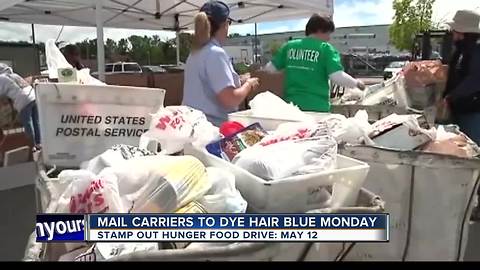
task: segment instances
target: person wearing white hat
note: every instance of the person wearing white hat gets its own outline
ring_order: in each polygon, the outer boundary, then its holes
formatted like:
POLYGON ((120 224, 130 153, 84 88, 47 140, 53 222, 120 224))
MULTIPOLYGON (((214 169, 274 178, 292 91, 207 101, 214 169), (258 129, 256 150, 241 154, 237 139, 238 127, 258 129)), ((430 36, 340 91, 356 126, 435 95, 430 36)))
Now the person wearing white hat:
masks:
MULTIPOLYGON (((444 96, 450 106, 454 123, 458 125, 462 131, 478 144, 480 144, 480 15, 472 11, 462 10, 456 13, 453 22, 449 23, 450 28, 453 34, 453 38, 456 48, 449 64, 449 71, 447 85, 444 96)), ((476 208, 472 211, 472 220, 480 220, 480 196, 476 208)), ((480 189, 476 192, 480 195, 480 189)))
POLYGON ((466 10, 461 10, 456 13, 452 23, 448 23, 453 34, 453 39, 455 43, 455 50, 452 58, 449 64, 449 70, 447 86, 444 95, 451 109, 454 123, 458 125, 462 131, 478 144, 480 144, 480 15, 475 12, 466 10))

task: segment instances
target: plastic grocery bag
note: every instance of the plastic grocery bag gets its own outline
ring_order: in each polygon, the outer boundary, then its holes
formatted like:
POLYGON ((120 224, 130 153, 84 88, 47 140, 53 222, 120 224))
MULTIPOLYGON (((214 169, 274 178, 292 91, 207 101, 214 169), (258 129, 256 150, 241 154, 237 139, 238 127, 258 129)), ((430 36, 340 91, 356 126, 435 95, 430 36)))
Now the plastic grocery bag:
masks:
MULTIPOLYGON (((50 79, 58 79, 58 69, 70 68, 71 69, 73 68, 68 62, 60 50, 56 45, 54 39, 48 39, 45 45, 46 60, 50 79)), ((106 85, 102 82, 90 75, 90 69, 84 67, 84 69, 77 71, 77 83, 87 85, 106 85)))
POLYGON ((265 92, 259 94, 253 99, 249 102, 252 112, 252 116, 257 117, 295 121, 306 122, 314 122, 314 118, 312 116, 308 115, 303 112, 296 106, 290 103, 290 104, 287 103, 279 97, 274 94, 270 92, 265 92))
POLYGON ((144 252, 158 250, 159 246, 158 243, 95 243, 95 249, 96 261, 102 261, 111 259, 111 258, 119 256, 136 252, 144 252))
POLYGON ((417 118, 413 115, 409 115, 408 117, 403 124, 403 125, 407 126, 410 130, 422 133, 428 136, 431 140, 435 140, 437 136, 437 132, 435 128, 427 129, 421 127, 417 118))
POLYGON ((368 114, 365 110, 359 110, 353 118, 346 118, 345 116, 337 114, 333 114, 324 120, 327 124, 331 131, 333 136, 339 144, 345 143, 354 144, 359 144, 364 143, 368 145, 372 145, 373 141, 369 137, 369 135, 372 131, 372 127, 367 120, 369 119, 368 114))
POLYGON ((245 213, 247 208, 247 202, 243 198, 235 186, 235 176, 227 170, 211 167, 207 168, 208 177, 212 183, 212 188, 197 202, 203 205, 208 213, 245 213))
MULTIPOLYGON (((149 130, 141 136, 139 147, 146 149, 152 140, 159 142, 161 147, 161 154, 174 154, 183 150, 186 144, 191 143, 196 146, 204 147, 211 142, 220 138, 219 129, 211 124, 203 113, 199 111, 186 106, 171 106, 160 108, 156 113, 151 115, 152 119, 149 130)), ((152 151, 157 149, 151 149, 152 151)))
POLYGON ((406 86, 406 80, 404 76, 400 74, 400 75, 396 77, 395 81, 393 83, 394 93, 393 91, 393 96, 396 103, 396 106, 404 108, 407 108, 411 102, 410 101, 407 95, 406 86))
POLYGON ((125 204, 131 203, 130 212, 139 213, 172 213, 178 208, 177 195, 174 189, 166 179, 161 177, 156 177, 154 178, 148 179, 148 181, 141 189, 134 193, 125 196, 126 201, 125 204))
POLYGON ((257 145, 241 152, 232 163, 265 180, 276 180, 292 176, 308 174, 335 169, 336 168, 337 144, 332 136, 324 136, 292 141, 285 141, 265 146, 257 145))
POLYGON ((56 45, 54 39, 50 39, 46 41, 45 47, 46 59, 46 63, 48 68, 49 76, 50 79, 58 79, 58 69, 61 68, 73 68, 68 62, 63 55, 56 45))
POLYGON ((428 136, 431 140, 435 140, 436 136, 436 129, 434 128, 428 129, 421 127, 418 118, 421 115, 402 115, 392 114, 379 120, 372 125, 372 132, 369 137, 375 137, 399 125, 403 125, 409 128, 410 132, 408 133, 420 133, 428 136))
POLYGON ((126 145, 113 145, 110 149, 106 151, 102 154, 88 161, 81 164, 80 168, 94 173, 100 173, 104 169, 111 166, 118 165, 127 160, 137 157, 146 156, 151 156, 155 154, 145 149, 141 149, 138 147, 126 145))
POLYGON ((80 69, 82 70, 77 71, 77 76, 78 82, 79 84, 88 85, 106 85, 105 83, 97 79, 90 75, 90 69, 86 68, 80 69))
POLYGON ((154 212, 170 213, 202 197, 210 189, 212 185, 207 176, 205 166, 197 159, 190 156, 171 156, 158 155, 154 156, 139 157, 128 160, 119 165, 104 169, 101 173, 109 173, 113 174, 117 177, 122 198, 124 202, 132 212, 154 212))
POLYGON ((263 138, 258 144, 262 146, 266 146, 284 141, 292 141, 310 138, 315 137, 332 135, 328 126, 325 122, 314 123, 302 122, 292 122, 290 123, 286 123, 280 124, 276 130, 271 134, 263 138))
POLYGON ((119 195, 118 185, 116 176, 107 172, 99 175, 98 176, 88 171, 80 170, 64 170, 58 176, 60 180, 70 182, 70 184, 58 200, 58 204, 56 210, 57 213, 86 214, 89 213, 126 213, 126 209, 124 208, 119 195))
POLYGON ((355 104, 362 101, 365 97, 365 95, 368 90, 363 91, 357 88, 353 89, 349 88, 346 88, 345 91, 340 100, 340 104, 355 104))

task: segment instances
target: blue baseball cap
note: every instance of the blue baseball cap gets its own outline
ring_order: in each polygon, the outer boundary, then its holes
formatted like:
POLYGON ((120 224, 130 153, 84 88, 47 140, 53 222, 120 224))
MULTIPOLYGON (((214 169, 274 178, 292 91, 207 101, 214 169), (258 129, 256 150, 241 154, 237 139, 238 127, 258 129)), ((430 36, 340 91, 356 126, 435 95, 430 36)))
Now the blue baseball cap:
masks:
POLYGON ((200 12, 204 12, 209 16, 217 23, 219 24, 224 22, 231 18, 229 18, 230 12, 230 8, 224 2, 218 1, 209 1, 203 5, 200 10, 200 12))

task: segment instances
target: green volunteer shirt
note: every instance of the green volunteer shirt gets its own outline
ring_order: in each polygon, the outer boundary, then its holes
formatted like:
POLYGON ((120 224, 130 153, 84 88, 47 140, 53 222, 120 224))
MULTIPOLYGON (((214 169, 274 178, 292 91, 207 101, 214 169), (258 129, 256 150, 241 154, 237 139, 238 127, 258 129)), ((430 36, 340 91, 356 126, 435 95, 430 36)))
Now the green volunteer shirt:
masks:
POLYGON ((272 61, 277 70, 284 70, 284 98, 287 102, 291 102, 304 111, 329 112, 330 106, 329 75, 339 71, 343 71, 340 54, 332 45, 328 43, 314 38, 309 37, 302 39, 290 41, 281 47, 274 57, 272 61))

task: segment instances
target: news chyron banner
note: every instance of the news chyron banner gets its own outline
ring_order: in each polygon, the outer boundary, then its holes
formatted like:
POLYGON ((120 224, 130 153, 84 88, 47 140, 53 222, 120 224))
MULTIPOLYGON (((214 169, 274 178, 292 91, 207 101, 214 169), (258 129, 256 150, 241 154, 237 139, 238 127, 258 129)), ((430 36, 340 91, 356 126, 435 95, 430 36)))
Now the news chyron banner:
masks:
POLYGON ((299 242, 389 242, 389 214, 383 214, 220 214, 197 214, 193 215, 183 214, 96 214, 92 215, 37 215, 36 232, 38 242, 68 242, 81 241, 104 242, 159 242, 163 241, 174 242, 299 242))

